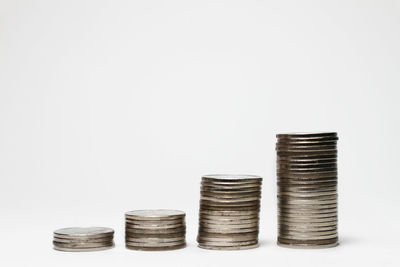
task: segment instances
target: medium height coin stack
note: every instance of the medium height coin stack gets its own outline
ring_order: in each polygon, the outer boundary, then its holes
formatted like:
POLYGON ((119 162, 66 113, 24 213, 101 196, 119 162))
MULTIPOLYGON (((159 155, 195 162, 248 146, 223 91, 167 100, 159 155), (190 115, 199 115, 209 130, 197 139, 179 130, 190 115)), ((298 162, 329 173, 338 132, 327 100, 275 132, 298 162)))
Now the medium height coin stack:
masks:
POLYGON ((338 245, 337 220, 337 142, 338 138, 336 133, 318 133, 312 134, 303 133, 299 134, 278 134, 276 147, 277 153, 278 213, 278 244, 287 247, 314 248, 332 247, 338 245))
POLYGON ((197 239, 199 247, 207 249, 232 250, 253 248, 258 246, 259 220, 259 216, 262 178, 258 176, 246 175, 208 175, 202 177, 201 188, 201 194, 199 218, 199 230, 197 239))
POLYGON ((185 238, 186 231, 185 218, 185 212, 176 210, 138 210, 125 213, 125 219, 126 233, 125 238, 126 244, 126 248, 136 250, 147 250, 151 251, 160 250, 171 250, 185 247, 186 243, 185 238))

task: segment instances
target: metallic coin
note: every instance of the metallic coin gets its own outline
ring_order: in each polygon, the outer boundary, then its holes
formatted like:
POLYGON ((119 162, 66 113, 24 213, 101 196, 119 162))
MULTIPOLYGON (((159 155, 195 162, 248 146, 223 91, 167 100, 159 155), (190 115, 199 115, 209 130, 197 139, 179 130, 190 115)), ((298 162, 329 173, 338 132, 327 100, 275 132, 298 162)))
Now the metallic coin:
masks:
POLYGON ((236 239, 244 237, 253 236, 258 236, 259 230, 247 233, 214 233, 199 231, 198 236, 198 238, 223 238, 221 239, 227 238, 231 238, 236 239))
POLYGON ((233 181, 221 180, 214 180, 202 179, 201 183, 204 184, 208 184, 212 186, 225 185, 246 185, 246 184, 255 186, 259 186, 262 184, 262 180, 237 180, 233 181))
POLYGON ((298 217, 285 216, 278 214, 278 220, 280 221, 282 220, 283 221, 295 223, 314 223, 333 222, 337 222, 338 219, 337 216, 329 217, 322 218, 305 216, 301 217, 297 216, 298 217))
POLYGON ((150 243, 152 244, 157 243, 162 243, 181 242, 185 242, 185 237, 183 236, 184 237, 166 238, 138 238, 126 237, 125 240, 126 242, 145 243, 150 243))
POLYGON ((202 180, 212 180, 231 181, 243 181, 247 180, 249 181, 256 180, 254 181, 261 180, 262 180, 262 177, 255 175, 250 175, 232 174, 212 174, 210 175, 204 175, 202 178, 202 180))
POLYGON ((205 193, 220 194, 237 194, 256 193, 261 193, 261 192, 260 188, 254 189, 254 188, 236 189, 218 189, 207 187, 208 188, 202 187, 200 193, 201 191, 201 194, 205 193))
POLYGON ((278 207, 278 216, 283 216, 289 218, 293 218, 304 217, 312 219, 315 218, 324 218, 337 217, 337 209, 335 209, 323 210, 321 213, 321 210, 315 210, 299 211, 295 211, 280 209, 278 207))
POLYGON ((246 189, 244 190, 251 189, 255 189, 260 190, 261 186, 260 185, 246 184, 225 185, 215 185, 201 183, 201 190, 207 191, 209 189, 223 189, 227 190, 242 189, 246 189))
POLYGON ((53 241, 53 245, 59 248, 91 248, 104 247, 113 246, 113 242, 112 241, 110 242, 92 243, 62 243, 53 241))
POLYGON ((166 234, 150 234, 134 233, 126 232, 125 234, 125 238, 151 238, 149 239, 156 238, 166 239, 173 238, 180 238, 185 237, 185 232, 174 233, 166 234))
POLYGON ((114 246, 99 247, 93 248, 65 248, 56 246, 52 247, 56 250, 66 252, 87 252, 98 251, 110 249, 114 247, 114 246))
POLYGON ((150 230, 126 228, 125 231, 127 233, 147 234, 169 234, 185 232, 187 228, 183 227, 179 227, 181 228, 165 229, 159 229, 161 230, 154 229, 150 230))
POLYGON ((254 233, 256 234, 240 234, 230 235, 226 235, 222 237, 221 236, 217 237, 207 236, 199 236, 197 237, 197 241, 199 242, 216 241, 221 242, 225 241, 226 242, 230 242, 247 241, 258 240, 258 233, 254 233))
POLYGON ((201 197, 208 197, 225 200, 234 199, 238 199, 251 197, 259 199, 261 198, 261 192, 245 193, 241 193, 237 194, 237 193, 230 194, 214 193, 206 192, 202 192, 201 195, 201 197))
POLYGON ((200 218, 200 221, 205 224, 209 224, 226 225, 235 225, 250 224, 257 223, 259 222, 259 218, 247 220, 211 220, 203 218, 200 218))
POLYGON ((259 246, 258 243, 257 243, 253 245, 234 246, 229 247, 227 246, 223 247, 217 246, 210 246, 198 243, 198 247, 205 249, 216 250, 242 250, 256 248, 259 246))
POLYGON ((312 245, 325 244, 334 243, 338 241, 338 238, 336 237, 332 238, 325 239, 311 240, 304 240, 292 239, 282 238, 278 238, 278 241, 282 243, 299 244, 308 244, 312 245))
POLYGON ((309 192, 305 193, 289 192, 278 192, 278 196, 297 197, 303 197, 310 198, 317 197, 334 196, 338 196, 336 192, 334 191, 330 191, 326 192, 309 192))
POLYGON ((161 248, 166 247, 173 247, 178 246, 186 243, 184 242, 186 241, 181 241, 177 242, 173 242, 157 243, 152 243, 144 242, 146 243, 132 242, 125 242, 126 246, 139 247, 148 247, 146 248, 155 247, 161 248))
POLYGON ((157 209, 159 210, 138 210, 126 212, 125 215, 127 218, 131 218, 139 220, 154 220, 161 219, 163 220, 167 218, 171 219, 175 219, 180 218, 185 216, 185 212, 178 210, 157 209))
POLYGON ((186 245, 186 243, 183 243, 183 244, 175 246, 165 247, 139 247, 127 245, 126 246, 127 249, 135 250, 148 251, 161 251, 174 250, 184 248, 186 245))
POLYGON ((338 236, 338 234, 337 233, 333 234, 318 236, 310 236, 306 234, 304 235, 288 235, 281 233, 280 232, 280 237, 282 238, 289 239, 306 240, 324 240, 333 238, 337 238, 338 236))
POLYGON ((288 147, 292 146, 303 147, 326 146, 336 146, 337 144, 337 140, 322 140, 316 141, 318 140, 303 141, 283 140, 278 140, 278 141, 276 144, 277 147, 285 146, 288 147))
POLYGON ((221 241, 203 241, 199 242, 200 244, 208 246, 224 247, 243 246, 254 245, 258 243, 258 240, 252 240, 250 241, 237 241, 233 242, 221 241))
POLYGON ((299 221, 288 220, 284 220, 282 217, 278 218, 278 221, 281 226, 283 225, 285 226, 303 228, 311 228, 330 227, 337 227, 337 221, 316 222, 314 221, 303 221, 299 222, 299 221))
POLYGON ((107 236, 112 235, 114 234, 114 230, 110 228, 100 227, 73 227, 69 228, 64 228, 54 231, 54 236, 61 237, 61 238, 65 237, 74 238, 74 237, 78 238, 83 237, 85 238, 90 237, 94 238, 95 237, 103 237, 107 236))
POLYGON ((255 201, 259 201, 261 199, 258 197, 248 197, 236 198, 224 199, 211 197, 207 197, 201 196, 201 200, 217 203, 242 203, 242 202, 246 203, 255 201))
POLYGON ((333 137, 337 138, 337 133, 335 132, 321 132, 309 133, 297 132, 295 133, 290 133, 276 134, 276 136, 278 139, 283 138, 320 138, 333 137))
POLYGON ((88 238, 84 239, 80 238, 79 239, 73 238, 62 238, 54 237, 53 240, 59 243, 94 243, 109 242, 113 240, 113 239, 112 235, 111 237, 103 238, 88 238))
POLYGON ((238 233, 248 233, 256 231, 258 231, 258 226, 256 227, 247 228, 229 229, 218 229, 205 227, 201 225, 199 225, 199 231, 209 233, 224 233, 226 234, 231 233, 229 234, 238 233))
POLYGON ((138 220, 130 219, 126 218, 125 221, 127 223, 136 225, 153 226, 164 226, 177 224, 181 224, 185 223, 185 218, 181 218, 176 220, 138 220))
POLYGON ((228 225, 224 225, 208 224, 201 222, 203 223, 199 223, 199 226, 203 228, 211 231, 211 230, 219 232, 219 230, 226 231, 232 231, 228 233, 234 233, 237 229, 241 230, 242 229, 247 229, 245 230, 252 229, 253 229, 253 231, 258 229, 259 225, 258 223, 249 224, 237 225, 232 224, 228 225))
POLYGON ((171 225, 165 225, 159 226, 161 225, 156 226, 150 225, 141 225, 135 224, 125 223, 125 227, 131 229, 141 229, 146 230, 146 229, 150 230, 157 229, 155 230, 170 229, 175 229, 180 228, 185 226, 185 224, 184 223, 171 225))
POLYGON ((250 216, 248 215, 258 216, 259 212, 257 211, 250 210, 246 211, 234 211, 230 210, 222 211, 217 211, 204 209, 201 209, 199 214, 203 214, 213 216, 250 216))
POLYGON ((259 199, 247 201, 233 202, 225 202, 206 200, 202 198, 200 200, 200 204, 205 206, 220 207, 232 207, 251 206, 258 206, 260 205, 260 201, 259 199))

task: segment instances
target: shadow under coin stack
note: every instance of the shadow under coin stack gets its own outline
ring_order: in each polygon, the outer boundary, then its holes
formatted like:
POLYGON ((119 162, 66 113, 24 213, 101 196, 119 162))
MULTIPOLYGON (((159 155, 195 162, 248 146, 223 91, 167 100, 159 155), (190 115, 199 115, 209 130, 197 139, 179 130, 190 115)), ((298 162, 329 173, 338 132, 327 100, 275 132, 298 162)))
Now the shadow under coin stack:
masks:
POLYGON ((338 245, 337 220, 337 133, 318 133, 312 134, 303 133, 299 134, 278 134, 276 147, 277 153, 278 213, 278 245, 296 248, 319 248, 332 247, 338 245))
POLYGON ((113 247, 114 245, 113 239, 114 231, 113 229, 101 227, 74 227, 72 228, 65 228, 54 231, 54 237, 53 241, 54 249, 62 251, 78 252, 85 251, 95 251, 108 249, 113 247))
POLYGON ((202 177, 201 188, 201 195, 199 217, 199 230, 197 240, 200 248, 220 250, 234 250, 254 248, 258 246, 259 220, 259 216, 262 178, 258 176, 248 175, 208 175, 202 177))
POLYGON ((126 244, 126 248, 136 250, 146 250, 150 251, 165 250, 170 250, 182 248, 186 246, 185 237, 186 232, 185 219, 185 212, 176 210, 139 210, 135 211, 132 211, 125 213, 126 227, 126 233, 125 238, 126 244))

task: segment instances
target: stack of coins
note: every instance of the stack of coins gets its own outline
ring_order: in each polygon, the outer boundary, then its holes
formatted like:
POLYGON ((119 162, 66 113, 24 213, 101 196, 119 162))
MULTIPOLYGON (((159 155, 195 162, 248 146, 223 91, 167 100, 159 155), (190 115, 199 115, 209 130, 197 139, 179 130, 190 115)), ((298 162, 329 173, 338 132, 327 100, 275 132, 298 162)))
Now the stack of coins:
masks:
POLYGON ((185 212, 177 210, 137 210, 125 213, 126 231, 125 239, 126 243, 126 248, 136 250, 147 250, 151 251, 162 250, 170 250, 182 248, 186 246, 185 237, 186 232, 185 219, 185 212))
POLYGON ((74 227, 70 228, 65 228, 54 231, 54 237, 53 241, 54 249, 62 251, 69 251, 73 252, 84 251, 94 251, 107 249, 112 248, 114 244, 113 240, 114 230, 110 228, 98 227, 74 227))
POLYGON ((301 133, 299 134, 278 134, 276 148, 277 152, 278 216, 278 245, 287 247, 310 248, 317 248, 332 247, 338 245, 337 220, 337 133, 301 133))
POLYGON ((253 248, 258 246, 259 220, 259 215, 262 177, 250 175, 208 175, 202 177, 201 188, 201 195, 199 217, 199 230, 197 240, 200 248, 222 250, 232 250, 253 248))

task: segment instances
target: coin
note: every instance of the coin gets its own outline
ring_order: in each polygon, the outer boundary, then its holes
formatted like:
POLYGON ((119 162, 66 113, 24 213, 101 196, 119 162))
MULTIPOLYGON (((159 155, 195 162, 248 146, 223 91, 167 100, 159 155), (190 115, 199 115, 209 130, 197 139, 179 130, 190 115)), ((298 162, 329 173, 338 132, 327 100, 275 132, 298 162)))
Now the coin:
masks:
POLYGON ((53 245, 59 248, 90 248, 105 247, 112 246, 113 244, 112 240, 111 242, 93 243, 62 243, 54 241, 53 240, 53 245))
POLYGON ((69 228, 64 228, 54 231, 54 236, 61 237, 79 238, 84 237, 84 238, 91 237, 100 237, 109 236, 114 234, 114 230, 110 228, 102 227, 71 227, 69 228))
POLYGON ((127 218, 131 218, 139 220, 157 220, 159 219, 164 220, 167 218, 171 219, 175 219, 180 218, 185 216, 185 212, 177 210, 158 209, 160 210, 137 210, 124 213, 127 218))
POLYGON ((103 247, 87 248, 67 248, 55 246, 53 247, 55 250, 67 252, 85 252, 100 251, 109 249, 114 247, 114 245, 110 246, 103 247))
POLYGON ((176 246, 162 247, 148 247, 136 246, 126 245, 126 248, 129 249, 134 250, 151 251, 159 251, 174 250, 178 249, 183 248, 186 246, 186 243, 181 244, 176 246))
POLYGON ((216 250, 242 250, 256 248, 260 245, 258 245, 258 242, 257 242, 253 244, 255 245, 248 245, 230 246, 221 246, 209 245, 200 243, 199 242, 198 247, 205 249, 216 250))

